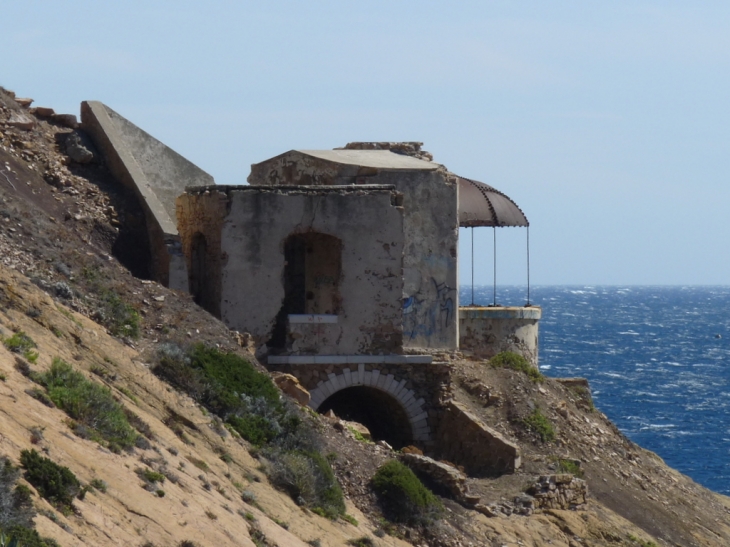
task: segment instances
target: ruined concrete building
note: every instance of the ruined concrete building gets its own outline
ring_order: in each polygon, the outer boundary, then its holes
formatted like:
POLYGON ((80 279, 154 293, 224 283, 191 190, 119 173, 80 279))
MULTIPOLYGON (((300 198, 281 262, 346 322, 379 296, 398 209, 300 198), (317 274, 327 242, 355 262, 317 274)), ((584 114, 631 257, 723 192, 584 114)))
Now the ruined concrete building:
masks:
POLYGON ((119 180, 135 191, 146 211, 154 277, 169 286, 191 292, 196 302, 232 329, 250 334, 258 348, 259 357, 271 369, 293 374, 311 394, 310 407, 320 411, 335 410, 337 414, 367 424, 375 438, 384 439, 397 447, 415 442, 481 471, 510 471, 519 466, 519 450, 461 408, 449 403, 450 365, 444 355, 459 350, 486 359, 505 349, 521 352, 537 367, 537 326, 541 310, 536 307, 459 307, 458 244, 460 226, 527 226, 527 220, 511 199, 489 186, 453 174, 422 151, 420 143, 353 143, 335 150, 293 150, 252 166, 247 186, 216 186, 210 177, 101 103, 85 103, 81 110, 83 123, 119 180), (454 431, 470 431, 468 439, 454 439, 454 431))
POLYGON ((402 355, 405 348, 457 348, 457 248, 458 240, 457 181, 441 165, 386 150, 345 149, 325 151, 291 151, 253 166, 248 186, 191 188, 178 199, 178 224, 185 254, 189 257, 190 287, 197 301, 233 328, 250 333, 273 354, 300 355, 402 355))

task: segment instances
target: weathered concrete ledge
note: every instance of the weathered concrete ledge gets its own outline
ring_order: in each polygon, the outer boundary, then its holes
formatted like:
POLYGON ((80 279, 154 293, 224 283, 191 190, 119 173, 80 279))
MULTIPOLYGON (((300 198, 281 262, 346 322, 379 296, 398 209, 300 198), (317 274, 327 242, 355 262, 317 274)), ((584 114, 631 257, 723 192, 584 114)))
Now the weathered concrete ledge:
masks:
POLYGON ((99 101, 85 101, 81 103, 82 129, 87 132, 102 155, 113 176, 122 184, 135 193, 145 213, 152 260, 151 269, 154 277, 168 287, 188 291, 187 270, 178 233, 175 212, 175 199, 188 185, 213 184, 213 177, 99 101))
POLYGON ((538 325, 542 312, 541 308, 536 306, 522 307, 505 307, 501 306, 487 307, 474 307, 459 307, 459 319, 460 349, 466 354, 470 354, 476 358, 489 359, 503 351, 511 351, 523 355, 534 367, 538 367, 538 325))
POLYGON ((268 365, 293 364, 301 365, 306 364, 416 364, 431 364, 433 361, 433 357, 429 355, 319 355, 295 355, 290 356, 268 356, 268 365))
POLYGON ((514 307, 492 306, 482 307, 468 306, 459 308, 459 319, 530 319, 537 320, 541 319, 542 309, 536 306, 524 307, 514 307))

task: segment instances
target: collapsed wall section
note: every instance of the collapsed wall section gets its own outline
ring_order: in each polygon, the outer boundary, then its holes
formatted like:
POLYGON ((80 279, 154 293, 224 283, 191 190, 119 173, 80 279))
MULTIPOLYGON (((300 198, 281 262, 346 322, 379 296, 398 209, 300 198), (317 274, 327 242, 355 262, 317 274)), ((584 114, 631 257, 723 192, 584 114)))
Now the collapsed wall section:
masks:
POLYGON ((172 288, 188 291, 186 267, 178 234, 175 217, 175 199, 190 185, 214 184, 211 176, 104 104, 97 101, 84 101, 81 105, 82 128, 89 134, 113 175, 119 182, 134 192, 145 212, 151 257, 150 269, 155 279, 172 288))

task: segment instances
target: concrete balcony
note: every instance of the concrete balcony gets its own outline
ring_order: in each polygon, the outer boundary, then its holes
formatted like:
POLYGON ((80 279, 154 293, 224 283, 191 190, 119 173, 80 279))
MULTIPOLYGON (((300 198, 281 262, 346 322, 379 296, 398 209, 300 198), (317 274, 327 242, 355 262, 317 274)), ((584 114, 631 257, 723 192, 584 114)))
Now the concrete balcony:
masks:
POLYGON ((487 307, 475 306, 459 307, 459 326, 460 350, 465 354, 481 359, 488 359, 503 351, 509 351, 523 355, 533 366, 538 367, 538 325, 542 312, 541 308, 536 306, 522 307, 512 307, 494 306, 487 307))

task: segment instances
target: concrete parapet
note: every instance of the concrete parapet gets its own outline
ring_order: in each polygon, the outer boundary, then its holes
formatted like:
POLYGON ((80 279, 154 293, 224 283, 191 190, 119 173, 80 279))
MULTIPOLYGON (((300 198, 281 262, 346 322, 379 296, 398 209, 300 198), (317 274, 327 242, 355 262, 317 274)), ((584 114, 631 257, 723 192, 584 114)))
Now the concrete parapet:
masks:
POLYGON ((533 366, 538 367, 538 325, 542 311, 540 307, 497 307, 460 307, 459 315, 460 350, 466 354, 470 354, 477 358, 489 359, 503 351, 510 351, 523 355, 533 366))
POLYGON ((214 183, 212 176, 205 172, 171 149, 99 101, 83 101, 81 106, 82 129, 89 134, 113 175, 119 182, 134 192, 145 212, 152 260, 151 269, 155 278, 169 287, 188 291, 187 270, 177 229, 175 214, 175 201, 178 195, 182 194, 186 186, 199 185, 209 185, 214 183))

